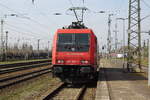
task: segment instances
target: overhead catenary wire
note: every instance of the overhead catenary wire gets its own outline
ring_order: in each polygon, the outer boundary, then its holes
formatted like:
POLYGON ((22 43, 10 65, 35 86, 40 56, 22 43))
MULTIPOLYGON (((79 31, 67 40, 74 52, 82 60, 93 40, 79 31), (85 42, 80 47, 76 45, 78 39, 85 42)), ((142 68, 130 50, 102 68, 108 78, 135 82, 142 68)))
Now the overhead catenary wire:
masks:
POLYGON ((49 26, 42 24, 35 20, 31 18, 29 20, 33 22, 38 24, 40 26, 46 29, 50 28, 49 27, 49 26))
POLYGON ((37 38, 45 39, 47 38, 43 36, 39 36, 36 34, 31 34, 31 32, 21 31, 17 29, 19 28, 11 26, 6 28, 9 28, 7 29, 14 31, 23 35, 30 36, 34 37, 34 39, 36 35, 37 38))
MULTIPOLYGON (((14 13, 21 15, 21 16, 18 17, 22 17, 27 18, 27 17, 23 15, 19 12, 15 11, 14 9, 10 8, 7 6, 1 3, 0 2, 0 6, 4 7, 5 8, 14 13)), ((47 29, 49 27, 45 25, 44 25, 30 17, 30 18, 27 19, 33 22, 42 27, 47 29)))
MULTIPOLYGON (((30 34, 28 34, 27 32, 22 32, 17 30, 19 30, 11 29, 11 28, 8 28, 9 30, 12 30, 13 32, 16 32, 23 35, 30 36, 28 39, 27 37, 18 37, 16 38, 16 37, 12 37, 8 39, 13 39, 13 40, 15 39, 16 40, 18 41, 18 40, 23 40, 24 42, 23 43, 25 43, 25 41, 24 40, 26 40, 26 42, 29 42, 30 43, 32 39, 32 46, 35 46, 36 42, 37 39, 44 40, 42 45, 44 46, 45 43, 44 41, 45 41, 45 38, 42 38, 42 37, 39 38, 39 37, 35 38, 36 37, 30 34), (31 38, 31 37, 33 37, 31 38), (13 39, 13 38, 15 38, 13 39), (21 38, 23 38, 21 39, 21 38), (34 41, 34 42, 33 42, 34 41)), ((49 39, 46 42, 48 41, 49 39)))
MULTIPOLYGON (((13 32, 11 32, 9 33, 16 32, 23 35, 30 36, 30 38, 24 37, 23 36, 21 40, 21 37, 10 37, 9 39, 18 40, 16 41, 20 40, 18 41, 22 40, 25 41, 23 40, 27 40, 26 43, 27 41, 30 42, 32 40, 30 39, 34 40, 34 41, 38 39, 39 38, 35 38, 35 36, 33 36, 27 33, 28 32, 22 32, 11 28, 7 28, 13 32), (14 38, 15 39, 13 39, 13 38, 14 38), (32 37, 32 38, 31 38, 31 37, 32 37)), ((24 42, 23 41, 23 43, 24 43, 24 42)))
MULTIPOLYGON (((9 7, 1 3, 0 2, 0 6, 7 9, 7 10, 12 12, 13 13, 18 14, 18 17, 22 17, 27 19, 32 22, 33 22, 39 26, 41 26, 39 27, 45 30, 46 28, 48 31, 48 26, 45 25, 40 23, 40 22, 37 21, 32 18, 28 18, 20 13, 9 7)), ((45 36, 44 38, 43 34, 44 33, 40 34, 38 35, 40 36, 36 36, 37 34, 33 36, 32 34, 32 36, 35 37, 35 36, 41 39, 45 40, 47 37, 45 36), (42 39, 42 37, 43 37, 43 38, 42 39)), ((11 25, 11 29, 9 27, 9 29, 14 31, 18 31, 18 29, 19 29, 21 28, 17 28, 14 26, 12 26, 11 25), (14 28, 17 29, 15 30, 14 29, 14 28), (13 27, 13 30, 12 28, 13 27)), ((23 35, 25 35, 25 34, 30 33, 30 34, 31 37, 31 33, 32 32, 27 31, 29 32, 26 33, 22 32, 23 31, 20 31, 17 33, 24 33, 23 35)), ((32 33, 33 35, 33 31, 32 33)), ((35 33, 34 32, 34 34, 35 34, 35 33)), ((49 40, 49 39, 48 38, 48 40, 49 40)))
POLYGON ((0 6, 1 6, 7 9, 12 12, 19 13, 14 10, 1 3, 0 2, 0 6))
MULTIPOLYGON (((144 4, 146 6, 150 9, 150 4, 148 4, 145 0, 141 0, 144 4)), ((141 17, 141 21, 142 21, 150 17, 150 14, 146 16, 142 18, 141 17)))
MULTIPOLYGON (((39 6, 33 5, 34 6, 34 10, 38 11, 39 15, 41 15, 46 18, 49 21, 52 23, 53 20, 50 20, 50 17, 48 16, 49 14, 45 14, 46 13, 41 11, 41 9, 39 8, 39 6)), ((35 0, 32 0, 32 2, 34 4, 35 3, 35 0)), ((54 21, 53 24, 57 24, 54 21)), ((49 26, 46 26, 46 27, 49 27, 49 26)), ((47 13, 49 13, 48 11, 47 13)), ((45 26, 45 25, 44 25, 45 26)))
POLYGON ((11 27, 13 27, 19 29, 24 30, 30 33, 37 35, 42 36, 41 34, 32 32, 32 31, 26 29, 13 25, 7 23, 5 24, 11 27))
POLYGON ((30 34, 27 32, 18 31, 18 30, 11 28, 7 28, 13 32, 15 32, 19 34, 22 34, 23 35, 32 37, 32 39, 37 39, 39 37, 35 38, 35 36, 30 34))
MULTIPOLYGON (((18 24, 21 24, 24 25, 31 29, 34 30, 34 32, 36 32, 36 30, 38 31, 38 34, 40 32, 40 33, 48 33, 48 32, 46 32, 46 30, 43 31, 42 29, 38 27, 38 30, 37 30, 37 27, 33 27, 34 25, 29 25, 29 23, 23 23, 23 22, 19 21, 19 23, 17 21, 9 21, 9 25, 12 25, 12 24, 10 24, 10 23, 15 23, 15 24, 13 24, 13 26, 19 25, 18 24), (17 22, 17 23, 16 23, 17 22)), ((20 27, 20 26, 19 26, 20 27)), ((26 30, 26 29, 25 30, 26 30)), ((48 30, 49 31, 49 30, 48 30)))
POLYGON ((38 11, 40 15, 41 15, 47 19, 49 22, 50 20, 50 19, 47 14, 46 14, 40 10, 41 9, 37 7, 39 6, 34 6, 36 11, 38 11))
POLYGON ((150 9, 150 5, 144 0, 141 0, 145 5, 146 6, 150 9))
POLYGON ((69 1, 72 7, 73 6, 74 6, 72 1, 70 0, 69 1))

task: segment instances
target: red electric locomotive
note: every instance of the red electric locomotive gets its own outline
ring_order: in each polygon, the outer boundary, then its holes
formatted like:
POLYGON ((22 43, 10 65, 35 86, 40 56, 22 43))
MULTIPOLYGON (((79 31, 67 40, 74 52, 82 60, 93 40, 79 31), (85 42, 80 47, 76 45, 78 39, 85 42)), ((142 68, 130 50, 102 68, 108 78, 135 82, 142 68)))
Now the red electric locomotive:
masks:
POLYGON ((79 83, 86 82, 92 79, 96 76, 96 73, 98 65, 98 44, 97 39, 92 30, 85 27, 85 26, 78 22, 73 22, 68 28, 58 29, 54 36, 52 51, 52 66, 53 64, 52 70, 54 75, 58 77, 63 81, 69 83, 79 83))

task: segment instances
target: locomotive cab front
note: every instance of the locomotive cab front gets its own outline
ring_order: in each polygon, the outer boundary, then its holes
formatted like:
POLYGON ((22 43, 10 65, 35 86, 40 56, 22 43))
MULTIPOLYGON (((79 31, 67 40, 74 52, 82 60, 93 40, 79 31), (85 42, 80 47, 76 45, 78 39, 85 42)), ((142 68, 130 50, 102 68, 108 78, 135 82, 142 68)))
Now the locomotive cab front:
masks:
POLYGON ((93 78, 94 73, 95 75, 96 67, 97 67, 96 64, 95 60, 96 55, 95 51, 97 45, 96 45, 95 41, 92 41, 95 39, 94 35, 92 31, 88 29, 59 29, 55 35, 55 36, 52 53, 52 54, 53 74, 61 79, 66 82, 79 82, 79 80, 87 81, 89 79, 93 78))

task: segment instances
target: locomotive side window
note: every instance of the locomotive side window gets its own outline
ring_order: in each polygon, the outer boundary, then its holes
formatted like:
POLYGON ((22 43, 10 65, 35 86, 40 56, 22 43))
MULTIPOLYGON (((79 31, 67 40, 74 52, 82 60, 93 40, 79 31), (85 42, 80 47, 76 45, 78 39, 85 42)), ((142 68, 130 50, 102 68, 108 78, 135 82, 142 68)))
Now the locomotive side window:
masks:
POLYGON ((57 51, 66 52, 64 51, 71 52, 88 52, 89 50, 89 40, 90 34, 82 33, 74 33, 76 34, 68 33, 64 33, 62 34, 58 34, 57 47, 57 51))

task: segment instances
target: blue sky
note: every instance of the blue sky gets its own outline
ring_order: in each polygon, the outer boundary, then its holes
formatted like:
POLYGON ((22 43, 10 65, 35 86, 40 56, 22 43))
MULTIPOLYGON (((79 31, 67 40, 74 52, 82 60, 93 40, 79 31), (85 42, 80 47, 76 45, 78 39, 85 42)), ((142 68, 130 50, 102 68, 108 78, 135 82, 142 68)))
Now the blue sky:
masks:
MULTIPOLYGON (((12 44, 17 42, 20 44, 24 42, 26 42, 32 44, 36 49, 37 43, 37 39, 41 39, 40 46, 41 49, 46 47, 48 42, 52 43, 53 36, 55 32, 57 29, 70 24, 71 22, 75 20, 74 16, 68 15, 65 14, 67 10, 67 9, 71 7, 69 0, 35 0, 35 4, 33 5, 31 1, 33 0, 0 0, 0 14, 1 18, 6 14, 16 13, 21 17, 6 17, 4 27, 5 31, 9 31, 9 44, 12 45, 12 44), (61 14, 63 15, 59 16, 52 15, 57 12, 63 13, 61 14), (31 19, 29 19, 25 18, 27 17, 31 19)), ((96 35, 98 36, 99 42, 101 46, 106 44, 108 42, 106 41, 107 35, 107 24, 108 14, 111 13, 115 13, 115 16, 112 17, 112 31, 114 30, 115 18, 120 17, 127 17, 128 15, 128 0, 85 0, 85 2, 84 6, 85 6, 90 9, 89 10, 85 15, 85 23, 88 27, 93 29, 96 35), (95 13, 94 12, 100 11, 103 10, 107 12, 105 14, 101 14, 95 13)), ((150 14, 150 8, 149 8, 143 3, 141 3, 142 13, 142 17, 143 17, 150 14)), ((148 18, 142 22, 142 30, 146 31, 150 29, 150 18, 148 18)), ((117 41, 122 41, 122 22, 119 22, 118 29, 119 30, 118 34, 119 40, 117 41)), ((74 6, 83 6, 82 0, 71 0, 74 6)), ((141 39, 147 39, 147 35, 143 35, 141 39)), ((150 2, 149 0, 144 0, 149 4, 150 6, 150 2)), ((112 32, 112 37, 114 37, 114 32, 112 32)))

